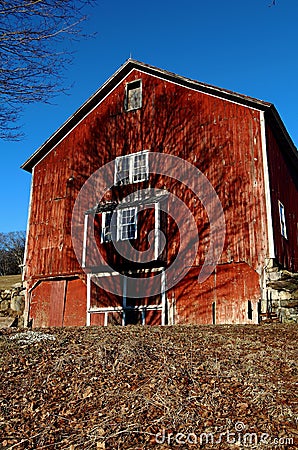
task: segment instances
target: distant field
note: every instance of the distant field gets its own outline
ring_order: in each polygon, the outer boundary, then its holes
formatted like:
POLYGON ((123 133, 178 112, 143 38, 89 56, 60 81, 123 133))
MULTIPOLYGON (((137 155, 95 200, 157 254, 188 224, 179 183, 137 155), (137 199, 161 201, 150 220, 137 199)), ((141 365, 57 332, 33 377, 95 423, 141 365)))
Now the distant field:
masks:
POLYGON ((54 328, 29 331, 10 329, 0 330, 0 449, 29 450, 195 450, 202 449, 219 450, 262 449, 266 450, 283 449, 298 449, 298 347, 298 325, 273 324, 258 326, 232 326, 110 327, 54 328))
POLYGON ((0 290, 3 289, 10 289, 10 287, 16 283, 21 282, 21 274, 17 274, 19 275, 0 276, 0 290))

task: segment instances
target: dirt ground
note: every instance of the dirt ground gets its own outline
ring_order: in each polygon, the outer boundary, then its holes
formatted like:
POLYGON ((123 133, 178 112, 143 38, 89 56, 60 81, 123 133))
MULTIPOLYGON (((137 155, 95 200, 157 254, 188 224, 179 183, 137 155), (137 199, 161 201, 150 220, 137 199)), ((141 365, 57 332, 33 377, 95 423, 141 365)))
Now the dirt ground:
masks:
POLYGON ((55 328, 30 331, 4 328, 0 333, 0 449, 109 449, 113 450, 122 449, 232 449, 257 448, 270 450, 275 448, 298 449, 298 351, 297 347, 298 325, 267 324, 260 326, 211 326, 127 327, 55 328))

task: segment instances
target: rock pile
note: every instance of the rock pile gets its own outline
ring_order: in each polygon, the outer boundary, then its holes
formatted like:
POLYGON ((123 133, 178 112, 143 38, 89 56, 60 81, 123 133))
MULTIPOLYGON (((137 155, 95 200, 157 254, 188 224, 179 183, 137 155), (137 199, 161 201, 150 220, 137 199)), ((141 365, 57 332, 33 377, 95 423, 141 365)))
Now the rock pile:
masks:
POLYGON ((290 322, 298 323, 298 273, 292 273, 286 270, 281 270, 277 267, 273 267, 267 270, 267 290, 268 294, 267 296, 271 305, 272 311, 276 313, 282 323, 292 323, 290 322))
POLYGON ((10 289, 0 290, 0 328, 10 326, 23 326, 23 315, 25 303, 25 291, 23 287, 22 283, 15 283, 10 289))

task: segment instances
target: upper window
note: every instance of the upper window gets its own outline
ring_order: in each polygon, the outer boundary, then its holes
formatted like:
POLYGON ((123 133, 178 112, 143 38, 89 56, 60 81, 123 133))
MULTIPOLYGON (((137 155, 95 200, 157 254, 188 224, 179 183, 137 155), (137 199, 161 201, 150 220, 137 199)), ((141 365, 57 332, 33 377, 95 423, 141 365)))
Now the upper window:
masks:
POLYGON ((122 185, 135 183, 147 180, 149 172, 148 159, 148 151, 144 151, 136 153, 119 157, 116 158, 115 165, 115 176, 114 181, 115 185, 122 185))
POLYGON ((285 238, 287 239, 286 220, 285 219, 285 209, 283 204, 279 201, 278 200, 279 211, 280 223, 281 231, 281 235, 285 238))
POLYGON ((136 80, 132 82, 131 82, 126 85, 125 98, 125 110, 128 111, 138 109, 142 107, 142 80, 136 80))

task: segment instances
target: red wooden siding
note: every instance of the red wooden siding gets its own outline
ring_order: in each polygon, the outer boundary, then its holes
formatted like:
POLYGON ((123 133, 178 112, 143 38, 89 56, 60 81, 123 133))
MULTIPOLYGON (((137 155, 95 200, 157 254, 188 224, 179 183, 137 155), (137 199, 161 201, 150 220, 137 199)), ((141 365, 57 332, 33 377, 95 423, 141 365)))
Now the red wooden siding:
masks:
POLYGON ((51 295, 50 296, 51 288, 51 282, 42 282, 36 286, 33 290, 30 295, 30 309, 29 311, 30 317, 33 321, 33 327, 45 327, 49 326, 50 305, 51 295))
POLYGON ((298 175, 297 170, 286 154, 285 150, 274 134, 270 126, 266 126, 268 162, 270 182, 273 229, 275 249, 275 254, 277 262, 282 266, 298 273, 298 203, 297 199, 298 185, 298 175), (285 209, 287 236, 287 240, 281 234, 278 200, 284 205, 285 209))
MULTIPOLYGON (((94 217, 91 213, 88 217, 86 251, 86 257, 85 266, 89 269, 96 268, 97 272, 106 270, 107 264, 115 269, 125 267, 129 268, 133 265, 139 264, 143 261, 142 253, 150 251, 150 253, 146 258, 154 260, 154 239, 155 219, 154 204, 147 205, 145 210, 141 203, 137 210, 137 238, 132 241, 133 250, 125 249, 126 258, 120 255, 116 250, 113 242, 101 242, 102 220, 102 213, 95 214, 94 217), (104 265, 99 265, 97 249, 100 249, 104 265), (132 263, 134 257, 134 264, 132 263), (150 235, 150 232, 154 233, 150 235)), ((170 226, 164 221, 164 213, 160 211, 160 228, 165 235, 169 235, 169 230, 178 232, 170 220, 170 226)), ((166 245, 164 250, 158 257, 158 261, 166 261, 167 250, 166 245)), ((122 246, 127 245, 122 240, 122 246)))
POLYGON ((105 318, 104 313, 98 313, 96 314, 92 314, 91 317, 91 325, 100 326, 104 326, 105 324, 105 318))
POLYGON ((56 280, 42 281, 33 288, 31 293, 30 312, 30 317, 33 318, 33 327, 60 326, 81 326, 86 325, 86 285, 79 279, 67 280, 56 280))
POLYGON ((33 289, 31 299, 31 309, 30 311, 31 315, 34 319, 34 327, 57 326, 63 326, 63 317, 65 296, 66 280, 60 280, 58 281, 43 281, 33 289))
MULTIPOLYGON (((225 246, 216 272, 203 284, 196 284, 197 270, 193 269, 168 295, 169 300, 174 292, 179 323, 211 323, 214 313, 218 323, 249 322, 247 315, 247 299, 251 300, 254 312, 253 321, 256 321, 256 304, 260 297, 260 278, 268 252, 267 220, 264 188, 260 115, 258 110, 184 87, 138 71, 134 70, 47 155, 34 168, 32 199, 26 268, 26 280, 30 289, 39 279, 49 276, 82 276, 83 272, 73 250, 71 238, 71 220, 74 203, 83 184, 97 169, 119 156, 146 150, 178 156, 196 166, 208 179, 217 193, 224 211, 226 226, 225 246), (125 83, 141 78, 143 88, 143 107, 137 111, 124 112, 125 83)), ((191 190, 169 177, 150 175, 148 182, 123 188, 113 187, 102 200, 119 201, 138 188, 152 187, 167 190, 182 200, 193 215, 197 224, 199 239, 199 248, 193 265, 202 266, 209 245, 209 225, 206 210, 191 190)), ((293 187, 298 179, 286 188, 283 181, 290 167, 280 155, 277 142, 268 127, 268 148, 276 253, 282 257, 284 250, 286 255, 282 262, 298 261, 297 248, 293 251, 278 235, 279 220, 276 210, 277 198, 284 203, 287 214, 298 215, 297 207, 294 203, 293 187)), ((86 318, 85 287, 78 281, 67 286, 64 320, 64 325, 84 324, 86 318), (74 305, 78 305, 77 314, 73 313, 74 305)), ((56 323, 60 321, 49 313, 50 283, 44 281, 32 291, 31 317, 35 317, 35 323, 44 324, 43 316, 56 323), (42 304, 37 308, 36 301, 42 304)), ((101 217, 99 213, 95 218, 95 240, 104 258, 112 267, 125 268, 127 263, 116 255, 112 243, 100 243, 101 217)), ((168 241, 163 260, 168 266, 175 259, 180 245, 179 232, 172 219, 168 218, 164 228, 168 241)), ((134 243, 139 251, 148 249, 148 231, 154 228, 153 210, 138 213, 138 240, 134 243)), ((121 299, 108 293, 99 292, 99 288, 92 287, 92 307, 121 305, 121 299)), ((93 208, 100 200, 96 188, 90 197, 81 198, 82 212, 93 208)), ((88 241, 86 264, 89 268, 98 264, 88 241)), ((83 213, 77 231, 77 239, 83 251, 83 213)), ((104 314, 91 314, 91 324, 103 324, 104 314)), ((148 322, 157 324, 159 311, 148 315, 148 322)), ((294 228, 288 230, 292 241, 297 235, 294 228)), ((58 299, 57 315, 61 317, 61 304, 58 299)), ((110 320, 116 323, 120 318, 114 314, 110 320)))
MULTIPOLYGON (((123 114, 124 82, 109 97, 82 121, 56 148, 37 164, 35 169, 27 265, 27 278, 49 275, 77 273, 81 269, 72 250, 70 235, 71 214, 75 198, 84 181, 99 167, 117 156, 145 149, 160 151, 182 157, 198 167, 207 177, 216 190, 223 205, 227 226, 227 239, 222 261, 246 261, 255 268, 260 268, 267 249, 262 162, 260 148, 260 128, 258 111, 162 81, 136 71, 125 82, 142 77, 143 83, 143 109, 123 114)), ((190 198, 189 207, 198 213, 198 222, 204 229, 206 221, 201 210, 190 198)), ((174 181, 160 183, 181 198, 181 187, 174 181)), ((203 235, 197 264, 208 243, 208 238, 203 235)), ((86 210, 91 206, 86 198, 86 210)))
POLYGON ((171 300, 175 299, 176 309, 176 323, 182 324, 189 323, 199 324, 214 323, 220 324, 229 323, 258 323, 258 303, 260 299, 259 275, 245 263, 230 263, 232 264, 218 265, 214 273, 202 284, 198 283, 198 276, 201 268, 193 268, 185 278, 170 292, 169 297, 171 300), (252 320, 248 318, 248 300, 252 305, 253 313, 252 320), (213 319, 213 303, 215 310, 215 316, 213 319))
MULTIPOLYGON (((103 308, 114 307, 122 307, 122 296, 118 295, 115 295, 111 293, 106 291, 95 283, 92 283, 91 296, 91 309, 103 308)), ((119 281, 119 278, 116 276, 108 278, 111 283, 111 288, 113 284, 117 290, 121 292, 121 289, 119 290, 116 285, 119 281)))
POLYGON ((87 309, 86 298, 87 293, 86 284, 80 279, 67 280, 67 289, 65 303, 65 308, 64 315, 63 326, 86 326, 86 307, 87 309))

